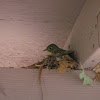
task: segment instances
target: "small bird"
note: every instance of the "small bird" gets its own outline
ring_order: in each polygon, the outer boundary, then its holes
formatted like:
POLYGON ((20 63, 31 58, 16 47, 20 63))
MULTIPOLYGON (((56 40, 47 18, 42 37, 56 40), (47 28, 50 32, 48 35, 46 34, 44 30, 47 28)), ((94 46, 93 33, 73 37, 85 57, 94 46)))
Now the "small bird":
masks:
POLYGON ((51 44, 49 45, 48 45, 46 49, 43 51, 47 51, 54 55, 54 56, 59 57, 66 55, 68 55, 72 58, 75 59, 75 55, 73 54, 76 52, 72 51, 64 50, 60 48, 55 44, 51 44))

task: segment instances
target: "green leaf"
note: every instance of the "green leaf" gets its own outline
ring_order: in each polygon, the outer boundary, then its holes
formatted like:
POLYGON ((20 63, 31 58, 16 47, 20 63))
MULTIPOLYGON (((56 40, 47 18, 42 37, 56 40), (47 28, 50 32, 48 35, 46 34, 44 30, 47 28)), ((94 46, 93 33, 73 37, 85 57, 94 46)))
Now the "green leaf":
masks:
POLYGON ((82 74, 81 72, 79 76, 81 80, 82 79, 84 78, 83 85, 92 85, 93 84, 93 80, 89 77, 87 76, 83 67, 82 66, 81 64, 82 71, 83 69, 82 74))
POLYGON ((86 76, 84 71, 84 69, 82 73, 81 72, 79 76, 80 78, 81 79, 82 79, 86 76))
POLYGON ((93 84, 93 80, 89 77, 87 76, 84 78, 83 85, 92 85, 93 84))

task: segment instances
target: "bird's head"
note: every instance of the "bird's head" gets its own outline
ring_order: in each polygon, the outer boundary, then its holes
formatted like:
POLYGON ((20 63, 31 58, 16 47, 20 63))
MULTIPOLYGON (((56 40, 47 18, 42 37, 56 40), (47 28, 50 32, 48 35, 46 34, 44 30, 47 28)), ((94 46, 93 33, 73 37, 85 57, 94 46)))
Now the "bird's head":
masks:
POLYGON ((47 51, 51 53, 55 53, 56 50, 60 48, 55 44, 51 44, 49 45, 48 45, 46 49, 43 51, 47 51))

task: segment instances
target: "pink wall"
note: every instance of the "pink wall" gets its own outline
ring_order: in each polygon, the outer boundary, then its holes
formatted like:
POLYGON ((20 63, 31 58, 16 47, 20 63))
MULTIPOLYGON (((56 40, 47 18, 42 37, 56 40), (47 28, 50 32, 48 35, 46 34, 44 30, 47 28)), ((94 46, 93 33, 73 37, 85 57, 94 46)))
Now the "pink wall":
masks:
POLYGON ((46 54, 44 51, 43 53, 43 51, 47 45, 51 43, 55 43, 59 45, 61 47, 63 47, 67 38, 80 11, 83 4, 84 0, 74 0, 76 1, 70 0, 5 0, 0 0, 0 67, 17 67, 30 65, 34 63, 43 58, 46 54))

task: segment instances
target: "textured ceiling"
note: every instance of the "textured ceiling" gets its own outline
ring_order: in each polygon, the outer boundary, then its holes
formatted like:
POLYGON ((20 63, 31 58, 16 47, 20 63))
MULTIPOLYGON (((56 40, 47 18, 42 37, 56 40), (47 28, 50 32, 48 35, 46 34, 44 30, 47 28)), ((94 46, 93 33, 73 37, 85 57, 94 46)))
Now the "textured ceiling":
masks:
POLYGON ((72 28, 78 16, 83 5, 85 0, 0 0, 0 66, 3 67, 17 67, 30 65, 34 63, 43 58, 46 53, 44 52, 43 51, 47 45, 51 43, 55 43, 59 45, 61 47, 63 47, 72 28))

